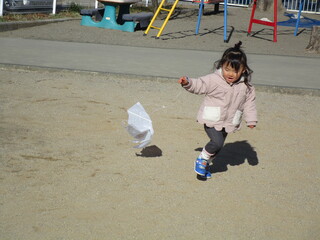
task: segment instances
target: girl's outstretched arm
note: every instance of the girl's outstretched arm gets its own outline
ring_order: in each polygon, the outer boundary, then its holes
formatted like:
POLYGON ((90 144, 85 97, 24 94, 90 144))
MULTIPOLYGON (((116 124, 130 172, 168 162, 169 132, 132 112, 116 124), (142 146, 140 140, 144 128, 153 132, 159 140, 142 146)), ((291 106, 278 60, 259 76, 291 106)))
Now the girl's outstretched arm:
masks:
POLYGON ((178 81, 181 85, 183 87, 189 92, 195 94, 201 95, 202 94, 206 94, 214 91, 218 85, 217 85, 216 81, 215 76, 214 74, 209 74, 207 75, 202 77, 196 78, 189 78, 186 76, 181 77, 178 81))

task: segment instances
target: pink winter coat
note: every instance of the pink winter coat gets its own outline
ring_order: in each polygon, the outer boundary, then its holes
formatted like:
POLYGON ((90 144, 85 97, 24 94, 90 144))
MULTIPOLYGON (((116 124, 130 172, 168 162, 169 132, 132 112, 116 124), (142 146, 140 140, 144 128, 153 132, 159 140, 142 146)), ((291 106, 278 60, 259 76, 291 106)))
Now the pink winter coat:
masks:
POLYGON ((237 82, 232 84, 228 84, 221 74, 221 69, 217 69, 214 73, 195 79, 196 78, 189 78, 189 83, 183 87, 188 91, 195 94, 204 94, 205 96, 198 113, 197 120, 200 124, 205 124, 209 127, 213 127, 220 132, 224 127, 226 132, 233 132, 240 129, 243 114, 247 124, 248 125, 256 125, 257 121, 257 114, 255 102, 255 90, 253 86, 249 87, 244 83, 243 79, 241 79, 237 82))

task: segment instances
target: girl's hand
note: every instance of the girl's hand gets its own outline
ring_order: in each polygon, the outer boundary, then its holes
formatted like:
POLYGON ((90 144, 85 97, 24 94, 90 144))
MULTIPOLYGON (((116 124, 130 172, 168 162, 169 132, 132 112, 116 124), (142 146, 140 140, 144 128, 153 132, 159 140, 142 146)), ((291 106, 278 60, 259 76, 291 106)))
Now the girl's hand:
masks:
POLYGON ((178 80, 179 81, 177 82, 183 86, 188 84, 189 82, 188 83, 187 77, 184 76, 182 77, 178 80))
POLYGON ((254 125, 249 125, 248 127, 252 129, 256 126, 254 125))

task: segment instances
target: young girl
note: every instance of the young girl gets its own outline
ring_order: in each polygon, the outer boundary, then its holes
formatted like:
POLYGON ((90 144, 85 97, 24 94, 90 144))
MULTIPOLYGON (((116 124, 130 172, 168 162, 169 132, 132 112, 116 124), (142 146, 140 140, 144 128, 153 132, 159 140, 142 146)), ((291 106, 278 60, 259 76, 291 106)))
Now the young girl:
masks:
POLYGON ((210 163, 212 159, 222 148, 228 133, 233 132, 240 129, 241 120, 244 115, 248 128, 254 128, 257 123, 257 115, 255 103, 255 89, 250 83, 252 71, 247 64, 247 59, 245 53, 240 49, 241 41, 225 51, 221 59, 215 63, 215 72, 211 74, 198 78, 181 77, 178 82, 188 91, 195 94, 201 94, 205 95, 197 116, 197 121, 202 124, 210 140, 205 146, 199 156, 196 160, 194 169, 197 174, 207 178, 211 178, 211 174, 208 169, 210 163))

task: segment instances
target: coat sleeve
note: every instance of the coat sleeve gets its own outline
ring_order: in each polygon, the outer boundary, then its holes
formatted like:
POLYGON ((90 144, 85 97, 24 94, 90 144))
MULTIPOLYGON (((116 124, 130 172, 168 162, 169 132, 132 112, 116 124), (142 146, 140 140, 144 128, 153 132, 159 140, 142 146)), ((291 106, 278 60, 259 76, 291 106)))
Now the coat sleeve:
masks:
POLYGON ((184 88, 191 93, 197 94, 199 95, 203 94, 207 94, 213 91, 216 87, 217 86, 213 78, 212 74, 211 74, 198 78, 189 78, 189 84, 185 85, 184 88))
POLYGON ((246 95, 246 101, 244 105, 244 114, 245 120, 248 126, 251 125, 256 125, 258 121, 257 117, 257 113, 255 99, 256 101, 255 89, 252 85, 246 95))

